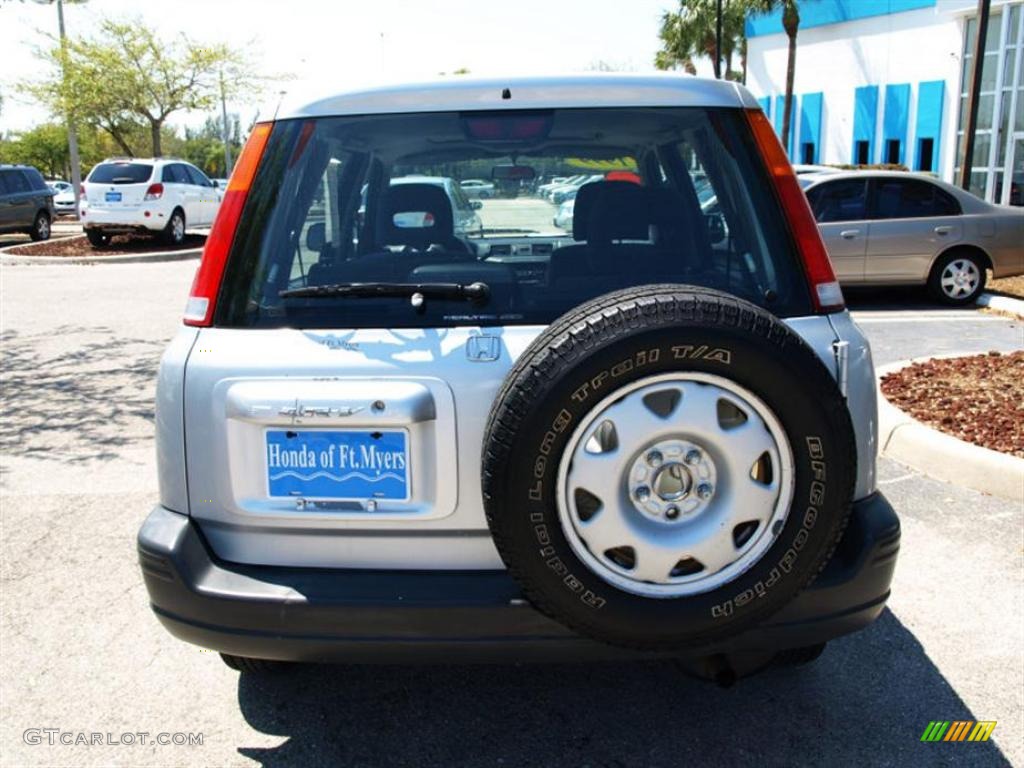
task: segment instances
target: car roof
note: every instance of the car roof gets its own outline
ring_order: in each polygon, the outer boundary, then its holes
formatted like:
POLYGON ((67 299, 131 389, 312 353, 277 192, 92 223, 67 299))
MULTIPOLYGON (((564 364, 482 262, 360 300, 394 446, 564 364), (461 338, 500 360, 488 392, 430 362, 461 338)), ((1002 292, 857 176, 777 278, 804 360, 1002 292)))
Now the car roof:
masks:
POLYGON ((701 78, 677 73, 667 74, 588 73, 563 76, 491 78, 451 77, 418 83, 384 86, 336 94, 306 104, 292 104, 286 97, 273 112, 278 119, 367 114, 477 110, 503 110, 547 108, 696 106, 757 108, 757 101, 743 86, 730 81, 701 78))

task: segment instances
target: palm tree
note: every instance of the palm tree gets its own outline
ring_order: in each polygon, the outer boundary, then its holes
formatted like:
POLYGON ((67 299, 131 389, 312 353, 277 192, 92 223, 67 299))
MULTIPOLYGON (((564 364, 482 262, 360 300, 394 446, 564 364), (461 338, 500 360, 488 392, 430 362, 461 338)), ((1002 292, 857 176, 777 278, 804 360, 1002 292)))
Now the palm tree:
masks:
MULTIPOLYGON (((655 67, 665 70, 681 67, 690 74, 695 74, 693 59, 705 55, 713 61, 719 61, 715 34, 718 0, 681 0, 678 12, 663 13, 659 35, 662 45, 655 58, 655 67)), ((725 59, 726 68, 725 79, 738 79, 732 69, 733 55, 743 50, 744 21, 747 0, 722 0, 722 45, 721 58, 725 59)))
POLYGON ((751 14, 764 14, 774 12, 781 9, 782 15, 782 25, 788 39, 788 52, 784 106, 781 140, 784 147, 788 147, 791 128, 792 106, 796 56, 797 36, 800 21, 799 8, 799 0, 749 0, 751 14))

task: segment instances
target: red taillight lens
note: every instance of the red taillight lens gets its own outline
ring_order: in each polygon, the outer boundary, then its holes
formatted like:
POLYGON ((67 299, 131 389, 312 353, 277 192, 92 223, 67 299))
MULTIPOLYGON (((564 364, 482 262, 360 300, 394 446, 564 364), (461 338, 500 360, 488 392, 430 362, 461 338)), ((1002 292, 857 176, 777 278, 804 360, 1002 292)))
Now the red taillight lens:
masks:
POLYGON ((254 127, 238 159, 221 202, 219 210, 206 243, 201 261, 195 277, 183 319, 186 325, 197 326, 211 326, 218 291, 237 226, 248 192, 262 156, 272 127, 272 123, 258 123, 254 127))
POLYGON ((81 184, 79 189, 80 191, 79 198, 80 202, 87 200, 87 189, 85 183, 81 184))
POLYGON ((841 310, 845 306, 843 296, 805 194, 800 187, 789 161, 770 123, 760 110, 747 110, 747 118, 761 154, 769 172, 777 195, 799 250, 805 273, 810 284, 812 298, 816 311, 824 313, 841 310))
POLYGON ((162 197, 164 190, 162 183, 155 183, 150 185, 145 194, 144 199, 146 201, 158 200, 162 197))

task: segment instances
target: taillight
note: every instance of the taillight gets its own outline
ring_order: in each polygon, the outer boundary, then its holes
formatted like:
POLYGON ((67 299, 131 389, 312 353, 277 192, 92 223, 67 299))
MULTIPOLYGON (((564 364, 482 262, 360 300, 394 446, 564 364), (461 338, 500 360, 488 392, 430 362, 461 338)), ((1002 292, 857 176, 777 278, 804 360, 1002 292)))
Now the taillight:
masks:
POLYGON ((810 285, 812 297, 816 311, 823 313, 841 310, 845 305, 841 290, 805 194, 800 187, 789 161, 770 123, 761 110, 747 110, 747 118, 761 154, 771 177, 774 188, 797 245, 806 276, 810 285))
POLYGON ((218 291, 235 233, 248 193, 271 131, 272 123, 258 123, 254 127, 238 159, 221 202, 219 210, 205 245, 202 258, 193 283, 183 319, 186 325, 207 327, 211 325, 218 291))
POLYGON ((84 202, 87 198, 86 190, 86 186, 84 183, 80 185, 80 189, 79 200, 84 202))
POLYGON ((144 199, 146 201, 158 200, 162 197, 164 190, 163 183, 155 183, 150 185, 145 194, 144 199))

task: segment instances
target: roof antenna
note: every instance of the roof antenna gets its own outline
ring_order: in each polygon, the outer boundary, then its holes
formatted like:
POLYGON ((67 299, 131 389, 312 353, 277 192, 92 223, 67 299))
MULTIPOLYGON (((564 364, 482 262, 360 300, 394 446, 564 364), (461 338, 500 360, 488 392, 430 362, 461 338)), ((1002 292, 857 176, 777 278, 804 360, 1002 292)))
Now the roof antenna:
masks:
POLYGON ((503 100, 507 100, 511 99, 511 93, 510 89, 506 87, 502 90, 501 97, 503 100))

